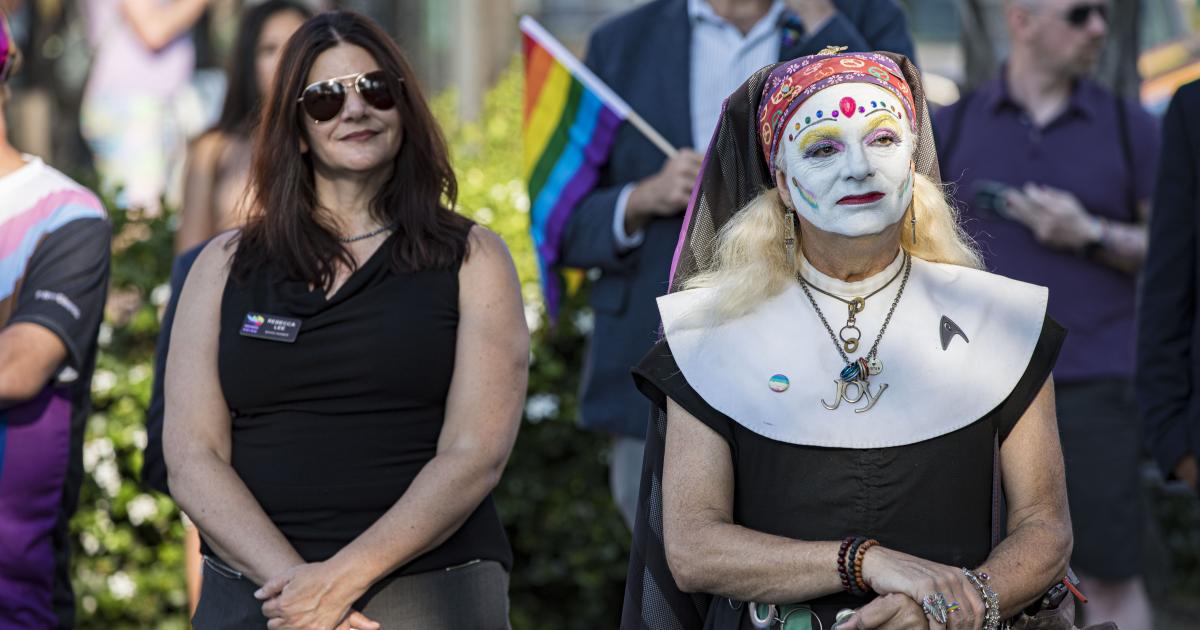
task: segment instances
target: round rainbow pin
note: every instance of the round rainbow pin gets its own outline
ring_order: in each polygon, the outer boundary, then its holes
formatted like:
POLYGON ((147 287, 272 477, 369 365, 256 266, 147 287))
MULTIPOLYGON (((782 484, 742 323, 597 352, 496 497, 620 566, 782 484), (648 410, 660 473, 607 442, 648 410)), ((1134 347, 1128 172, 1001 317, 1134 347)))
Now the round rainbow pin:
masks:
POLYGON ((782 374, 776 374, 769 378, 769 386, 772 391, 779 393, 786 391, 789 388, 790 384, 789 378, 782 374))

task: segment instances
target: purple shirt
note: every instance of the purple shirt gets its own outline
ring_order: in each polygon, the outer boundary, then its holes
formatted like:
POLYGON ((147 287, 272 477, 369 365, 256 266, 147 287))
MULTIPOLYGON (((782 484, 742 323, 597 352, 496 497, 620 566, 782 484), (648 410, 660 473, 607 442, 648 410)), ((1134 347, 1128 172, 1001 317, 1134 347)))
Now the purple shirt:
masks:
POLYGON ((67 350, 67 359, 33 399, 0 407, 0 630, 69 627, 74 617, 69 579, 68 524, 74 510, 83 476, 81 447, 90 398, 90 381, 97 350, 96 339, 107 291, 111 230, 98 197, 39 160, 28 156, 26 165, 0 178, 0 328, 19 323, 36 324, 57 335, 67 350))
POLYGON ((974 93, 935 114, 943 179, 953 185, 966 231, 976 239, 990 271, 1049 288, 1049 315, 1069 330, 1054 372, 1056 379, 1066 382, 1103 378, 1133 378, 1135 342, 1135 277, 1071 252, 1050 249, 1038 243, 1028 228, 987 211, 976 203, 981 184, 990 181, 1020 188, 1029 182, 1061 189, 1074 194, 1089 213, 1125 224, 1136 220, 1136 202, 1150 199, 1159 144, 1156 121, 1136 103, 1126 100, 1124 110, 1130 156, 1125 157, 1121 139, 1117 99, 1112 93, 1087 80, 1079 80, 1065 110, 1045 126, 1038 129, 1008 93, 1003 69, 998 78, 983 85, 974 93))

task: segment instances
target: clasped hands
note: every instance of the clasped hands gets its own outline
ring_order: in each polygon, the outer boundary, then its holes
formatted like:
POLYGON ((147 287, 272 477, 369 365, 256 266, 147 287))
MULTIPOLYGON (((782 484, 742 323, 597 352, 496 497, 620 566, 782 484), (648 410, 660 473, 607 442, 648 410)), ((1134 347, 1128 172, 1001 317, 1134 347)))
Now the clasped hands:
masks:
POLYGON ((1009 189, 1003 196, 1008 214, 1015 220, 1029 228, 1038 242, 1049 247, 1066 250, 1081 251, 1089 244, 1099 241, 1103 234, 1103 225, 1099 219, 1089 214, 1078 199, 1071 193, 1051 187, 1028 183, 1024 187, 1009 189))
POLYGON ((253 594, 262 602, 262 613, 268 619, 267 628, 271 630, 379 630, 381 625, 350 607, 369 587, 355 576, 335 567, 332 562, 317 562, 295 566, 270 579, 253 594))
POLYGON ((985 606, 979 593, 958 568, 943 565, 876 545, 864 557, 862 568, 863 579, 879 596, 858 610, 835 628, 842 630, 944 630, 979 630, 984 620, 985 606), (921 602, 926 596, 941 593, 949 605, 957 604, 958 608, 949 614, 946 625, 938 623, 924 613, 921 602))

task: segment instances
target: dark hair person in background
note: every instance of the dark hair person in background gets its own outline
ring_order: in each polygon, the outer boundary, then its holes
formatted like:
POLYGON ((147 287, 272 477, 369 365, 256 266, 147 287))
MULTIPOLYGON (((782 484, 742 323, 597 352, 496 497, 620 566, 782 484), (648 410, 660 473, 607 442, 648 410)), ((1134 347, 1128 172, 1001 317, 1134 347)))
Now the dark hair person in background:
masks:
POLYGON ((242 232, 219 235, 203 250, 185 284, 168 359, 164 445, 173 495, 202 531, 205 559, 203 594, 193 622, 198 629, 261 627, 265 616, 274 627, 478 627, 507 627, 507 587, 511 553, 491 497, 515 439, 527 381, 528 337, 515 270, 502 240, 452 211, 457 189, 444 141, 402 53, 378 26, 352 12, 330 12, 311 19, 289 40, 257 133, 251 180, 253 214, 242 232))
POLYGON ((1184 481, 1195 493, 1198 487, 1197 461, 1200 454, 1200 409, 1197 405, 1198 378, 1196 350, 1200 324, 1197 308, 1197 226, 1200 219, 1200 129, 1193 112, 1200 111, 1200 81, 1181 86, 1172 99, 1162 123, 1162 141, 1145 266, 1139 291, 1137 372, 1136 377, 1137 396, 1143 418, 1146 445, 1165 475, 1184 481))
POLYGON ((239 226, 245 218, 240 212, 251 158, 251 134, 258 117, 260 104, 274 77, 280 53, 289 38, 312 13, 306 6, 293 0, 269 0, 248 9, 243 14, 227 69, 228 86, 222 111, 216 124, 191 145, 186 170, 183 204, 175 244, 176 253, 182 253, 202 243, 219 232, 239 226))
MULTIPOLYGON (((269 0, 247 9, 242 16, 227 70, 228 87, 222 111, 217 123, 190 146, 185 179, 184 202, 180 210, 181 223, 176 233, 176 254, 170 280, 171 298, 164 312, 155 358, 155 379, 146 419, 148 440, 144 455, 142 478, 151 488, 167 493, 167 474, 162 452, 162 423, 165 406, 163 383, 171 326, 184 279, 199 253, 200 245, 219 232, 239 226, 246 216, 238 211, 245 195, 251 154, 251 134, 258 117, 262 95, 268 91, 276 71, 280 54, 288 39, 312 13, 305 5, 289 0, 269 0)), ((194 526, 185 519, 185 567, 190 612, 194 610, 200 595, 201 565, 199 537, 194 526)))

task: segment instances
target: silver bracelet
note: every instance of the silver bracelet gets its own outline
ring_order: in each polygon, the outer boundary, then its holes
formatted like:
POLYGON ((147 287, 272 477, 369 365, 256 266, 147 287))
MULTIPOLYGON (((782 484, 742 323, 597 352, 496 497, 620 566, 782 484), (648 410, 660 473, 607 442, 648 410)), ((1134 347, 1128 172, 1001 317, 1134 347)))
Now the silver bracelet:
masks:
POLYGON ((985 614, 982 629, 987 630, 1000 630, 1002 626, 998 594, 988 584, 990 577, 985 573, 979 573, 963 567, 962 572, 979 592, 985 606, 985 614))

